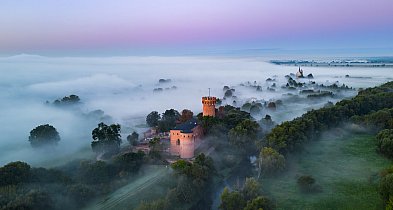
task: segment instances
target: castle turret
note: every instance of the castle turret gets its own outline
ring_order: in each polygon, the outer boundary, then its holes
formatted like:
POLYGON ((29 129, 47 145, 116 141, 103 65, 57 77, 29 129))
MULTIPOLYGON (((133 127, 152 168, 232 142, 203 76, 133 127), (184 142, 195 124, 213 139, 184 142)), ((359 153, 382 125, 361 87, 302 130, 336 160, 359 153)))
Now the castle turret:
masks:
POLYGON ((202 97, 203 111, 203 116, 210 116, 215 117, 215 109, 216 101, 217 101, 216 97, 213 97, 209 96, 207 97, 202 97))

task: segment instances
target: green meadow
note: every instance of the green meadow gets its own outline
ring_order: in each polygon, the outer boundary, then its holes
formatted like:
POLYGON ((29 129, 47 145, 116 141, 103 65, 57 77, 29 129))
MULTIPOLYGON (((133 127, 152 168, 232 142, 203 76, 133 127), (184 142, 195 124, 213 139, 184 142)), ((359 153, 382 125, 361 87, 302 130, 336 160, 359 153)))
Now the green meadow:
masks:
POLYGON ((378 191, 379 172, 383 169, 391 165, 391 161, 377 153, 376 149, 374 136, 366 134, 342 134, 338 131, 329 134, 316 141, 310 143, 298 154, 292 155, 287 158, 287 172, 278 176, 262 179, 262 188, 275 202, 278 210, 325 210, 350 209, 363 210, 383 209, 383 203, 379 196, 378 191), (297 184, 297 178, 303 175, 310 175, 314 177, 321 190, 313 193, 302 193, 297 184))

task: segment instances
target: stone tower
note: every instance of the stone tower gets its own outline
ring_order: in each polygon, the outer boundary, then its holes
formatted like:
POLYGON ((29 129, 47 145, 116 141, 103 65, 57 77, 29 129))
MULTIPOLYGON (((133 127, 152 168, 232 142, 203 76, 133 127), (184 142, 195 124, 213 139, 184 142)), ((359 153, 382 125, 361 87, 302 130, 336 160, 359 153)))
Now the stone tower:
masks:
POLYGON ((208 97, 202 97, 203 111, 203 116, 210 116, 215 117, 215 109, 216 101, 217 101, 216 97, 206 96, 208 97))

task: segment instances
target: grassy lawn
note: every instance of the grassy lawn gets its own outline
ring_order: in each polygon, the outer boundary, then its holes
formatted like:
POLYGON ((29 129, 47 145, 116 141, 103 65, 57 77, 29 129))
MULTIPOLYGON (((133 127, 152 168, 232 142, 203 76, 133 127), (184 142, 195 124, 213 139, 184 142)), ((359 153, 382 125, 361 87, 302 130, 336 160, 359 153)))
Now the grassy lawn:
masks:
POLYGON ((383 209, 383 204, 377 192, 378 180, 378 172, 393 163, 375 152, 375 140, 373 136, 362 134, 346 134, 348 135, 335 136, 331 135, 324 137, 320 140, 308 144, 304 150, 299 154, 288 157, 288 172, 278 177, 266 178, 262 181, 263 188, 276 202, 278 209, 288 210, 293 209, 307 210, 308 209, 351 209, 362 210, 383 209), (316 179, 316 183, 322 187, 322 192, 318 193, 301 193, 296 182, 298 177, 303 175, 311 175, 316 179))

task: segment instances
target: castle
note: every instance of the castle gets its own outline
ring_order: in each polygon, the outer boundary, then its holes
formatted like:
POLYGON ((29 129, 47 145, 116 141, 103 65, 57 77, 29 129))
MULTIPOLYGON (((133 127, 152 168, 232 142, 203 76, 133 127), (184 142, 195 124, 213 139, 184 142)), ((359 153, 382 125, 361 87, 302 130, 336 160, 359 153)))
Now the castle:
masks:
MULTIPOLYGON (((191 119, 186 122, 176 126, 174 129, 170 130, 170 151, 171 155, 179 156, 184 159, 189 159, 194 157, 194 152, 198 145, 199 145, 200 141, 203 136, 203 130, 201 126, 197 124, 197 119, 191 119)), ((208 116, 215 117, 216 113, 215 107, 217 99, 214 97, 209 96, 207 97, 202 97, 203 111, 203 116, 208 116)))

